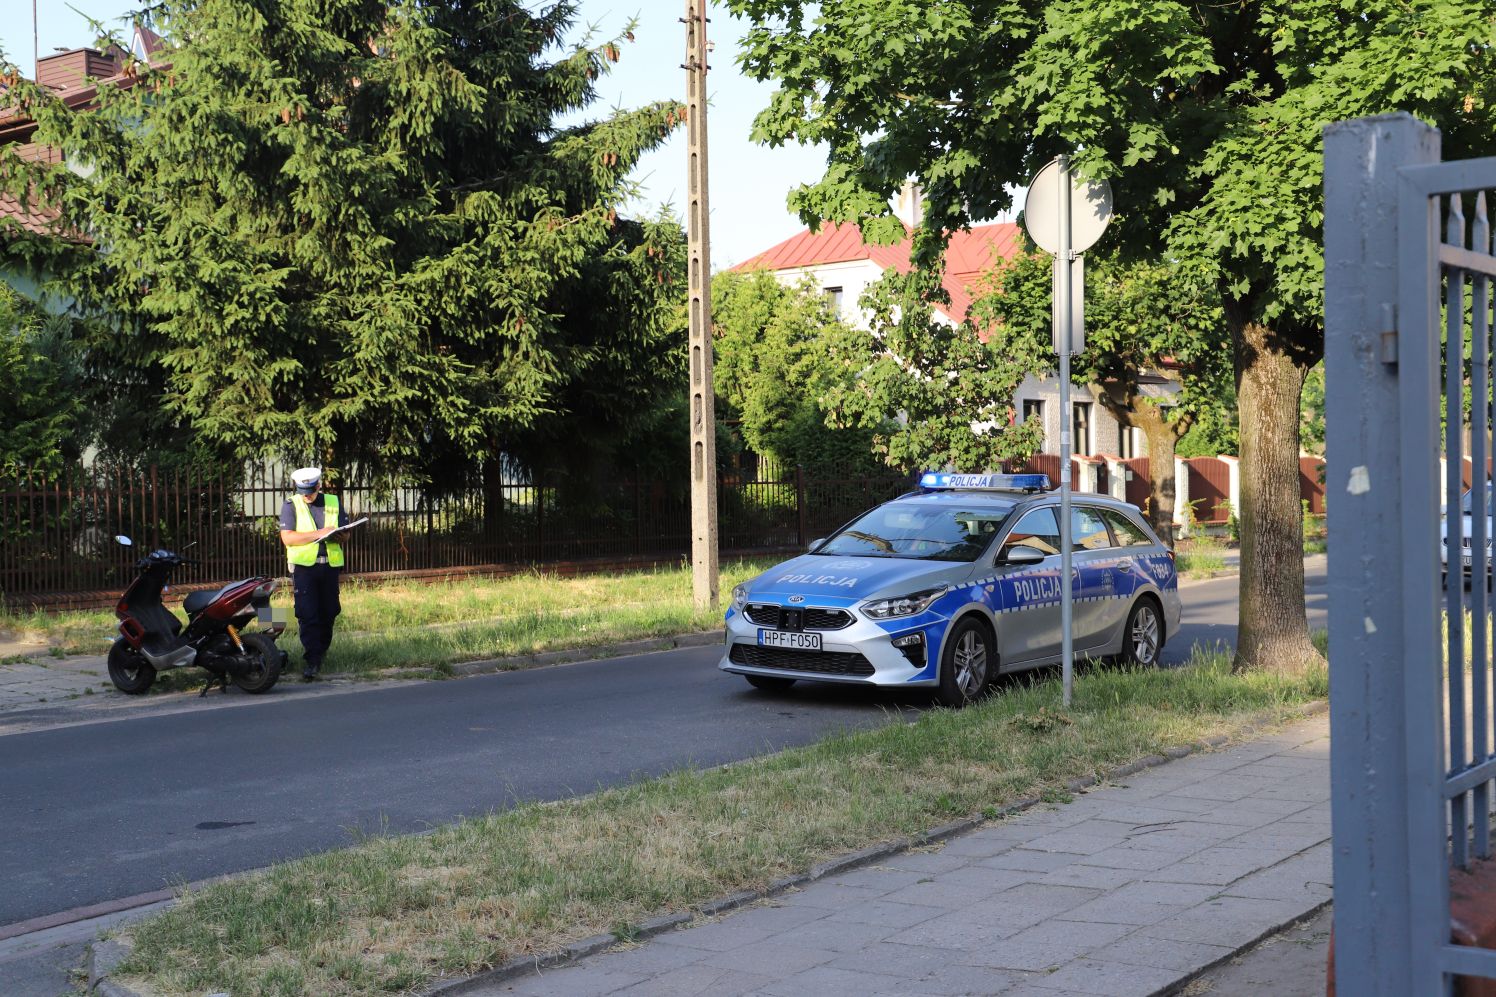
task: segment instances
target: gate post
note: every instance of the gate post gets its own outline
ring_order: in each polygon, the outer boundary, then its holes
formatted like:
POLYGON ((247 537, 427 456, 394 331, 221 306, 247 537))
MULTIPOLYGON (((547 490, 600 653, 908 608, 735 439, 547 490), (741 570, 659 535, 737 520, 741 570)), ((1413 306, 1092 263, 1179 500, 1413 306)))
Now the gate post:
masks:
MULTIPOLYGON (((1329 524, 1329 642, 1335 966, 1339 993, 1392 997, 1417 992, 1411 967, 1416 938, 1429 931, 1448 933, 1448 925, 1414 925, 1411 918, 1408 737, 1433 738, 1431 731, 1409 731, 1406 721, 1404 669, 1429 665, 1405 656, 1404 609, 1410 577, 1404 551, 1404 475, 1424 476, 1419 455, 1400 446, 1408 420, 1437 420, 1438 390, 1423 400, 1428 411, 1404 410, 1399 389, 1399 354, 1406 374, 1413 372, 1412 353, 1429 344, 1398 340, 1397 302, 1400 240, 1421 238, 1425 232, 1399 232, 1399 167, 1439 161, 1439 133, 1404 112, 1337 123, 1325 128, 1325 301, 1327 490, 1336 489, 1329 524)), ((1425 447, 1422 458, 1431 465, 1438 447, 1425 447)), ((1430 473, 1426 488, 1437 493, 1430 473)))

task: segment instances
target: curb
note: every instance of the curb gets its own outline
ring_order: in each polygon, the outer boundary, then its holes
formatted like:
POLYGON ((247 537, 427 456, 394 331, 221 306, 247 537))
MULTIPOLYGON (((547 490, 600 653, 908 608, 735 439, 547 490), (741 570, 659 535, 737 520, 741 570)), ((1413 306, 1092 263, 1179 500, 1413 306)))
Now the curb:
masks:
POLYGON ((459 663, 451 666, 451 677, 461 677, 596 660, 683 648, 708 646, 723 643, 723 630, 713 630, 594 646, 459 663))
MULTIPOLYGON (((558 950, 519 957, 467 977, 433 981, 417 993, 422 997, 454 997, 542 970, 563 967, 608 950, 624 942, 642 941, 788 892, 820 879, 963 834, 990 822, 1019 814, 1041 803, 1040 797, 1024 797, 992 813, 974 814, 910 836, 893 839, 822 861, 804 872, 779 878, 761 889, 738 891, 697 905, 693 910, 662 914, 644 920, 626 932, 595 935, 567 945, 558 950)), ((1122 779, 1146 769, 1225 745, 1231 738, 1220 734, 1189 745, 1164 749, 1163 754, 1148 755, 1100 774, 1071 779, 1064 787, 1071 792, 1122 779)), ((88 976, 88 993, 109 997, 149 997, 109 979, 109 974, 131 951, 126 944, 108 939, 89 946, 85 966, 88 976)), ((1192 970, 1154 993, 1172 994, 1194 979, 1326 906, 1322 903, 1313 910, 1290 919, 1208 965, 1192 970)), ((1304 719, 1328 711, 1328 700, 1314 700, 1295 709, 1282 721, 1265 720, 1249 725, 1238 736, 1238 740, 1295 719, 1304 719)), ((720 639, 719 634, 707 633, 687 637, 720 639)), ((636 642, 641 643, 699 646, 662 641, 636 642)))
MULTIPOLYGON (((697 906, 693 911, 661 915, 640 923, 623 938, 611 934, 594 936, 555 952, 520 958, 465 978, 433 983, 418 993, 423 997, 453 997, 544 969, 557 968, 600 953, 624 941, 639 941, 776 896, 833 874, 854 869, 915 848, 949 839, 988 823, 1026 811, 1041 802, 1039 797, 1027 797, 1014 802, 991 815, 975 814, 908 837, 895 839, 829 859, 810 868, 807 872, 784 877, 759 890, 739 891, 697 906)), ((1065 787, 1073 792, 1104 782, 1111 782, 1186 756, 1222 746, 1231 739, 1219 734, 1186 747, 1167 748, 1163 755, 1150 755, 1101 774, 1070 780, 1065 787)), ((1156 993, 1171 993, 1205 972, 1309 915, 1300 915, 1272 929, 1209 966, 1192 971, 1156 993)), ((1328 711, 1328 700, 1315 700, 1291 711, 1299 720, 1328 711)), ((1263 721, 1246 727, 1239 738, 1296 719, 1292 716, 1286 721, 1263 721)))

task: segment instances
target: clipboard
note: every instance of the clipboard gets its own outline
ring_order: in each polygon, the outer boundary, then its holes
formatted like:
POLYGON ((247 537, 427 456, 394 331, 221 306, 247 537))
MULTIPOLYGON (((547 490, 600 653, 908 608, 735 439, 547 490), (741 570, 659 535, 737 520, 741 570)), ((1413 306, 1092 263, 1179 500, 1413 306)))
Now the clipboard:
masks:
POLYGON ((362 524, 368 521, 368 517, 362 517, 339 527, 328 533, 324 534, 321 540, 325 541, 362 524))

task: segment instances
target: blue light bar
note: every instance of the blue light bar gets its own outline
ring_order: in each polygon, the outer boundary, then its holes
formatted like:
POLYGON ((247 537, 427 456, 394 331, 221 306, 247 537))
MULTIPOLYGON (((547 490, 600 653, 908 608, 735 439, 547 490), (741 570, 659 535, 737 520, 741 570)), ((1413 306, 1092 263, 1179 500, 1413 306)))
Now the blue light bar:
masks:
POLYGON ((1042 491, 1050 489, 1050 482, 1046 474, 998 474, 994 473, 972 474, 927 471, 920 476, 920 486, 927 490, 953 490, 1042 491))

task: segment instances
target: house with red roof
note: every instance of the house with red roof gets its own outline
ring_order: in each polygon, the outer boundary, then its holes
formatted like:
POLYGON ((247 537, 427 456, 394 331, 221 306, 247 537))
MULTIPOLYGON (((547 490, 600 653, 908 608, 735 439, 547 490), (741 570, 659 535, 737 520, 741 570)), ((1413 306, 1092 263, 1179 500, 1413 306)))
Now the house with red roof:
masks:
MULTIPOLYGON (((82 110, 94 104, 100 86, 133 86, 134 76, 126 73, 127 52, 114 46, 106 51, 90 48, 77 48, 38 59, 35 81, 51 90, 69 109, 82 110)), ((29 296, 39 297, 41 275, 26 272, 5 251, 4 243, 23 232, 60 235, 66 238, 83 238, 80 234, 61 231, 56 211, 0 191, 0 278, 29 296)), ((0 83, 0 154, 13 154, 29 161, 56 164, 66 161, 61 150, 34 141, 37 123, 18 108, 5 105, 4 85, 0 83)), ((142 25, 134 27, 129 52, 137 59, 158 64, 165 56, 166 44, 160 36, 142 25)))
MULTIPOLYGON (((888 247, 866 244, 857 224, 827 223, 814 230, 807 229, 734 267, 738 271, 768 270, 788 284, 810 277, 847 322, 866 327, 869 319, 858 304, 863 292, 889 269, 906 272, 910 269, 911 237, 888 247)), ((996 264, 1022 252, 1022 233, 1014 222, 977 225, 952 235, 947 251, 943 285, 950 298, 949 305, 937 305, 937 316, 956 325, 965 319, 981 279, 996 264)), ((1074 388, 1071 393, 1074 452, 1078 457, 1106 454, 1124 459, 1147 455, 1141 432, 1122 426, 1098 402, 1096 388, 1074 388)), ((1057 377, 1054 370, 1034 371, 1022 382, 1013 400, 1013 418, 1019 422, 1037 418, 1045 424, 1045 453, 1059 453, 1060 403, 1057 377)), ((895 212, 911 231, 921 220, 921 199, 918 187, 907 183, 894 202, 895 212)))

